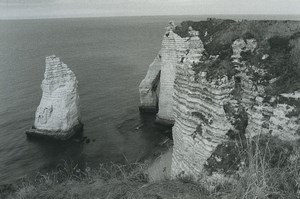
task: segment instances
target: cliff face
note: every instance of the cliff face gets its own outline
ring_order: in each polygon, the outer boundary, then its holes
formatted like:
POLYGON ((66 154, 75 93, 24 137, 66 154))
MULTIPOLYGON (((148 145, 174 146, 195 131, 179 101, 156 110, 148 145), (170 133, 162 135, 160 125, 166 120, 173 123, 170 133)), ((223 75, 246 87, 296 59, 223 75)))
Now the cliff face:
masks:
MULTIPOLYGON (((202 54, 196 53, 189 47, 189 52, 184 58, 183 63, 177 62, 174 100, 175 124, 173 128, 174 147, 173 151, 172 176, 185 175, 191 175, 198 179, 205 170, 211 175, 215 173, 227 174, 238 168, 237 154, 232 143, 239 143, 247 137, 252 137, 263 134, 276 137, 282 140, 298 140, 300 127, 299 114, 299 94, 300 86, 298 61, 296 61, 299 54, 299 38, 300 24, 295 22, 280 22, 262 21, 246 22, 220 21, 219 20, 188 24, 198 30, 204 44, 204 50, 202 54), (189 57, 199 56, 200 59, 191 61, 189 57)), ((182 34, 185 24, 177 29, 178 34, 182 34)))
POLYGON ((177 56, 176 64, 171 60, 172 65, 176 65, 173 99, 173 115, 175 122, 173 129, 173 138, 174 142, 172 164, 172 176, 193 176, 196 180, 205 173, 209 175, 217 174, 226 175, 238 170, 241 162, 237 157, 236 145, 242 143, 246 138, 264 135, 273 137, 280 140, 287 141, 298 140, 300 135, 300 62, 299 58, 300 50, 300 23, 288 21, 247 21, 237 22, 230 20, 207 20, 209 21, 194 22, 188 21, 175 28, 172 33, 176 39, 182 41, 180 47, 176 46, 177 56))
POLYGON ((174 24, 170 22, 170 26, 166 29, 168 29, 163 37, 162 47, 159 53, 153 62, 149 67, 148 72, 146 76, 142 81, 139 87, 141 104, 140 109, 145 111, 154 110, 158 109, 157 117, 157 121, 161 123, 167 124, 174 123, 173 112, 173 101, 172 97, 174 92, 174 83, 176 66, 177 62, 181 57, 182 51, 184 44, 184 40, 173 32, 174 24))
POLYGON ((35 116, 34 128, 31 131, 36 134, 47 135, 51 137, 60 138, 64 139, 70 136, 75 133, 73 128, 82 126, 80 120, 81 120, 79 104, 79 97, 77 88, 78 84, 74 73, 69 69, 67 65, 60 61, 60 59, 54 55, 46 57, 46 68, 43 81, 41 87, 43 92, 41 101, 37 109, 35 116))
POLYGON ((146 76, 142 81, 139 86, 140 98, 140 109, 141 111, 152 112, 156 112, 158 107, 158 101, 160 73, 161 69, 161 57, 160 52, 155 59, 150 65, 146 76))

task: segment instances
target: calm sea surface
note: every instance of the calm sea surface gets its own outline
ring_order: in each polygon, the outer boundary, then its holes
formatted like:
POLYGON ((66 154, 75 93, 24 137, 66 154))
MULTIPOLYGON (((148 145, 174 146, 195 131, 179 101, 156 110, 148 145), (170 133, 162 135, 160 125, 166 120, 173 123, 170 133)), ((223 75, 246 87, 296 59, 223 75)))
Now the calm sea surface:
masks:
MULTIPOLYGON (((162 36, 165 30, 164 28, 172 18, 177 23, 187 19, 196 20, 206 19, 206 17, 180 16, 182 17, 130 17, 108 18, 70 19, 12 20, 0 21, 0 184, 8 183, 34 171, 53 168, 64 160, 69 160, 92 167, 96 166, 100 163, 115 161, 113 162, 135 161, 147 156, 156 145, 163 139, 162 130, 153 124, 153 116, 140 116, 138 109, 139 102, 138 85, 145 75, 150 64, 160 49, 162 36), (74 71, 79 82, 79 92, 81 100, 81 106, 82 120, 85 125, 83 135, 90 139, 89 143, 82 143, 74 139, 63 143, 48 141, 28 140, 23 132, 33 124, 35 111, 40 101, 42 93, 40 87, 45 68, 45 56, 56 54, 74 71)), ((300 19, 293 16, 289 18, 300 19)))

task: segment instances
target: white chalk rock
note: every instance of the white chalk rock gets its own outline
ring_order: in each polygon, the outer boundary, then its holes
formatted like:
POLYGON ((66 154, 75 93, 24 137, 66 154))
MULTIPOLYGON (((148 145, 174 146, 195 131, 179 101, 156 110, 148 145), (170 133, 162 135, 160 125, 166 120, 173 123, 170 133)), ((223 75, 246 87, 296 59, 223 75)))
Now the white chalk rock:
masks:
POLYGON ((74 73, 69 69, 67 65, 60 61, 60 59, 54 55, 46 57, 46 68, 43 81, 41 87, 43 92, 42 97, 40 104, 37 109, 35 116, 35 120, 33 128, 26 132, 29 135, 46 136, 64 140, 69 138, 73 135, 78 131, 82 130, 81 118, 79 104, 79 96, 77 88, 78 86, 78 82, 76 78, 74 73))
POLYGON ((161 64, 161 56, 162 55, 158 54, 154 61, 150 64, 146 77, 143 79, 139 86, 140 100, 140 111, 144 112, 156 112, 157 109, 158 99, 159 90, 158 89, 160 76, 161 64))
POLYGON ((231 57, 234 59, 240 59, 241 57, 241 53, 244 52, 250 51, 253 52, 257 47, 257 41, 254 39, 246 39, 246 42, 244 39, 240 38, 240 39, 235 40, 232 45, 233 55, 231 57))
MULTIPOLYGON (((176 71, 176 66, 179 62, 183 62, 187 56, 187 49, 194 49, 199 52, 199 49, 203 49, 203 45, 201 41, 198 36, 200 32, 192 30, 189 31, 190 37, 186 38, 182 38, 172 31, 174 28, 171 22, 163 38, 162 47, 158 55, 150 66, 146 76, 139 86, 141 106, 140 105, 140 110, 145 111, 158 110, 157 117, 157 122, 164 124, 174 124, 173 100, 174 88, 174 83, 176 71)), ((194 57, 188 57, 190 62, 194 62, 200 59, 198 55, 194 57)))

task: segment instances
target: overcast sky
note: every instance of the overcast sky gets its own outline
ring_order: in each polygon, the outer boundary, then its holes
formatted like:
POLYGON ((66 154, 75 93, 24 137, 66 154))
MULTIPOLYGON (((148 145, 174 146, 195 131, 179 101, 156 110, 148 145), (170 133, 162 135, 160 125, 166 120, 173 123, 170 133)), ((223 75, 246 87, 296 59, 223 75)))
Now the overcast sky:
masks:
POLYGON ((105 16, 137 16, 160 15, 198 15, 229 14, 284 14, 288 15, 293 14, 300 14, 300 0, 0 0, 0 19, 15 18, 36 18, 59 17, 72 17, 105 16))

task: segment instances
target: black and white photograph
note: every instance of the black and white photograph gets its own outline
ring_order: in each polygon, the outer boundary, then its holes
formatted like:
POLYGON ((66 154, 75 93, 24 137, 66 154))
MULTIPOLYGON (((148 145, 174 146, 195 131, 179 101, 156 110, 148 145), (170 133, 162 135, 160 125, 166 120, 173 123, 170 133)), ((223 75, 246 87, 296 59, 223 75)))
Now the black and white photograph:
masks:
POLYGON ((300 199, 300 0, 85 0, 0 0, 0 199, 300 199))

